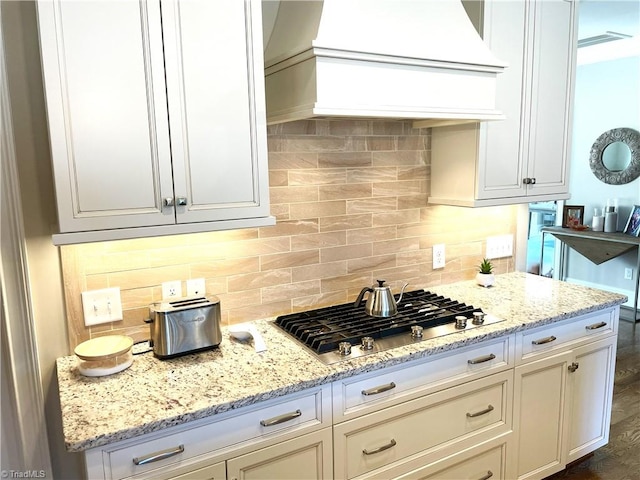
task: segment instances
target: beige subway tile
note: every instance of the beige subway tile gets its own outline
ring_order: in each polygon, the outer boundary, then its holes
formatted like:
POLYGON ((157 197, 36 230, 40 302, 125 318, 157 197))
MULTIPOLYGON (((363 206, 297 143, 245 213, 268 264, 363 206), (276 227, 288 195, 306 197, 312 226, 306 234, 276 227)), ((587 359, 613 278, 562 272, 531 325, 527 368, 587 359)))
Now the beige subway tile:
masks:
POLYGON ((428 137, 423 135, 402 135, 397 137, 397 150, 416 150, 420 151, 424 150, 428 150, 428 137))
POLYGON ((288 178, 288 174, 287 170, 269 170, 269 187, 281 187, 289 185, 288 178))
MULTIPOLYGON (((276 222, 285 221, 290 220, 290 204, 277 204, 279 205, 272 204, 270 207, 270 213, 276 218, 276 222)), ((260 231, 269 229, 272 227, 262 227, 259 229, 260 231)))
POLYGON ((121 302, 123 310, 136 308, 147 307, 153 302, 153 292, 152 288, 134 288, 132 289, 121 290, 121 302))
POLYGON ((264 288, 264 287, 289 283, 291 282, 291 273, 290 269, 281 269, 255 273, 235 275, 228 277, 228 292, 230 293, 248 290, 264 288))
POLYGON ((344 135, 348 136, 367 135, 371 133, 371 123, 367 120, 356 120, 350 119, 346 120, 336 119, 329 120, 329 131, 330 135, 344 135))
POLYGON ((409 238, 407 239, 401 239, 378 242, 374 242, 372 251, 374 255, 383 255, 391 253, 396 253, 417 250, 420 248, 419 240, 415 238, 409 238))
POLYGON ((309 202, 314 202, 319 200, 318 187, 314 186, 291 186, 287 187, 274 187, 270 189, 271 200, 271 204, 289 203, 287 204, 309 202))
POLYGON ((82 257, 83 270, 85 274, 113 272, 125 270, 148 268, 150 266, 147 252, 118 252, 113 253, 85 256, 82 257))
POLYGON ((428 191, 426 194, 411 195, 405 196, 398 196, 397 200, 398 204, 398 210, 412 209, 425 207, 427 204, 428 195, 428 191))
POLYGON ((348 274, 361 273, 370 273, 377 270, 396 267, 396 255, 392 254, 376 256, 348 260, 348 274))
POLYGON ((228 324, 234 324, 253 321, 260 319, 267 319, 290 313, 291 311, 291 301, 284 301, 282 302, 278 302, 245 307, 234 309, 228 311, 228 324))
POLYGON ((410 133, 411 129, 411 122, 392 120, 375 120, 371 122, 372 135, 401 135, 410 133))
POLYGON ((301 135, 314 135, 318 132, 316 127, 317 123, 315 120, 297 120, 299 121, 288 122, 277 124, 267 126, 267 134, 270 135, 294 134, 301 135))
POLYGON ((318 264, 320 259, 319 251, 316 249, 296 252, 289 252, 280 254, 266 255, 260 256, 261 271, 265 271, 277 269, 289 268, 303 265, 318 264))
POLYGON ((318 279, 303 282, 279 285, 275 286, 262 288, 262 299, 263 303, 270 303, 288 300, 290 301, 296 298, 312 295, 320 294, 320 280, 318 279))
POLYGON ((255 272, 259 272, 259 257, 253 256, 253 257, 228 259, 215 261, 191 264, 189 267, 190 273, 188 278, 209 278, 255 272))
POLYGON ((329 153, 325 152, 318 155, 318 168, 331 168, 344 167, 348 168, 368 166, 372 166, 372 156, 371 152, 361 151, 356 152, 351 152, 329 153))
POLYGON ((324 248, 320 250, 320 255, 321 263, 325 263, 358 258, 369 256, 372 254, 372 244, 367 244, 351 245, 345 246, 324 248))
POLYGON ((425 165, 411 166, 401 166, 397 167, 398 180, 403 181, 417 180, 422 181, 426 181, 429 174, 430 169, 425 165))
MULTIPOLYGON (((402 287, 405 283, 409 283, 407 279, 418 277, 422 275, 422 270, 421 265, 405 265, 399 267, 374 270, 373 275, 374 279, 385 280, 386 284, 391 287, 394 293, 399 293, 402 287)), ((407 286, 407 291, 416 289, 411 285, 407 286)))
POLYGON ((374 184, 372 190, 372 196, 385 197, 405 195, 411 195, 426 194, 425 185, 426 183, 414 180, 409 181, 385 182, 379 182, 374 184))
POLYGON ((358 244, 376 241, 396 239, 396 226, 384 226, 380 227, 357 229, 353 229, 346 232, 347 244, 358 244))
POLYGON ((205 279, 205 290, 208 295, 219 295, 227 293, 227 277, 225 276, 223 277, 218 277, 207 279, 205 279))
POLYGON ((405 229, 413 225, 419 226, 420 213, 418 209, 412 210, 401 210, 378 213, 374 213, 372 218, 374 226, 379 227, 379 226, 398 225, 397 230, 397 234, 399 238, 409 236, 405 233, 405 229))
POLYGON ((366 139, 366 149, 370 151, 393 151, 397 150, 396 137, 394 136, 367 136, 366 139))
POLYGON ((346 212, 346 201, 342 200, 338 200, 334 201, 330 201, 290 204, 290 215, 292 219, 299 219, 325 217, 329 216, 344 215, 346 212))
POLYGON ((346 245, 346 232, 342 231, 337 231, 335 232, 331 232, 307 234, 296 235, 291 238, 291 247, 292 251, 308 250, 334 246, 346 245))
POLYGON ((267 135, 267 149, 269 153, 269 157, 270 157, 282 151, 283 147, 282 137, 279 135, 267 135))
POLYGON ((334 168, 332 169, 319 169, 297 170, 288 170, 288 184, 293 186, 308 185, 344 184, 347 176, 345 168, 334 168))
POLYGON ((352 214, 371 213, 378 212, 384 212, 397 209, 397 197, 386 197, 388 198, 378 197, 378 198, 351 200, 347 200, 347 212, 345 213, 352 214))
POLYGON ((294 236, 291 238, 297 238, 297 236, 316 233, 319 231, 319 223, 317 219, 307 219, 303 220, 297 220, 280 222, 273 226, 267 229, 267 228, 260 229, 260 238, 266 238, 284 236, 294 236))
POLYGON ((269 151, 269 169, 272 170, 307 169, 313 169, 318 168, 318 153, 307 153, 301 152, 291 153, 273 152, 269 151))
POLYGON ((238 258, 287 252, 290 251, 290 237, 287 236, 283 237, 265 238, 243 242, 237 242, 228 244, 220 245, 221 250, 225 252, 225 258, 238 258))
POLYGON ((358 184, 328 185, 319 186, 319 196, 321 201, 334 200, 343 200, 358 198, 368 198, 372 196, 372 187, 371 183, 362 183, 358 184))
POLYGON ((337 277, 322 279, 321 284, 321 288, 322 292, 349 291, 349 289, 357 289, 359 290, 365 287, 371 286, 373 282, 372 273, 364 273, 362 274, 358 273, 356 274, 351 274, 337 277))
POLYGON ((348 146, 349 138, 341 136, 301 136, 287 135, 282 137, 282 150, 286 152, 303 152, 308 153, 343 152, 348 150, 348 146))
POLYGON ((292 312, 299 312, 347 303, 347 296, 345 291, 338 291, 334 292, 330 292, 296 298, 292 300, 292 312))
POLYGON ((400 266, 416 264, 424 264, 432 262, 432 250, 409 250, 411 251, 397 252, 396 257, 397 265, 400 266))
POLYGON ((110 286, 119 286, 122 290, 127 289, 147 287, 158 285, 166 281, 181 280, 188 278, 189 274, 189 265, 175 265, 176 266, 150 268, 145 270, 134 270, 126 272, 115 272, 109 274, 109 282, 110 286))
POLYGON ((375 166, 388 166, 411 165, 425 165, 427 164, 425 152, 421 151, 397 151, 393 152, 373 152, 372 163, 375 166))
POLYGON ((372 218, 371 214, 361 214, 357 215, 349 215, 335 216, 320 218, 320 231, 325 231, 348 230, 352 228, 364 228, 372 226, 372 218))
POLYGON ((262 301, 262 296, 259 288, 252 290, 245 290, 240 292, 228 293, 224 293, 217 295, 220 301, 220 306, 221 310, 226 312, 233 309, 249 306, 260 305, 262 301))
POLYGON ((83 277, 79 279, 80 283, 80 291, 93 290, 97 290, 106 288, 120 286, 118 285, 110 285, 109 280, 109 274, 91 274, 83 277))
POLYGON ((298 282, 316 279, 321 279, 345 275, 347 272, 347 261, 338 261, 336 262, 326 263, 296 267, 292 268, 292 282, 298 282))
POLYGON ((388 181, 396 181, 398 178, 398 171, 397 167, 367 167, 365 168, 350 168, 346 171, 348 183, 383 182, 388 181))

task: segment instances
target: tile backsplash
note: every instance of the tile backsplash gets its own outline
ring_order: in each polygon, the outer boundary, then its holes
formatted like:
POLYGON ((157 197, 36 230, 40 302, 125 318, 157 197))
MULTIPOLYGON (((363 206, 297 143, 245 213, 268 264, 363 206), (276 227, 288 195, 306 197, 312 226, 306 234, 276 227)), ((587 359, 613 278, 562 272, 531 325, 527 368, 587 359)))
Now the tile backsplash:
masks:
MULTIPOLYGON (((408 290, 473 278, 485 250, 487 236, 516 232, 516 207, 469 208, 428 205, 430 165, 430 129, 413 129, 410 121, 312 120, 270 126, 268 132, 271 213, 278 218, 276 226, 239 230, 65 246, 61 248, 70 351, 85 339, 108 333, 129 334, 136 340, 148 339, 148 304, 161 299, 161 282, 180 279, 185 293, 187 279, 204 277, 207 293, 219 296, 225 325, 354 300, 360 289, 384 278, 397 293, 404 282, 409 282, 408 290), (120 286, 125 320, 85 328, 82 314, 81 291, 120 286), (432 245, 446 244, 446 266, 442 269, 432 269, 432 245)), ((497 274, 514 270, 513 257, 494 261, 497 274)))

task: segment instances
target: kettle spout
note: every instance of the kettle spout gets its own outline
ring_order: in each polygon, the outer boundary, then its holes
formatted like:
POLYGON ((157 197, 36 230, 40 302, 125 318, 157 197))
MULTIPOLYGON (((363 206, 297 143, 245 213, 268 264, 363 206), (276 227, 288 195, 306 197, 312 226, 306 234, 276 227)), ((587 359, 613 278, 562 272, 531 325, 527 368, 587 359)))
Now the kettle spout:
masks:
POLYGON ((400 294, 400 296, 397 301, 396 304, 399 305, 402 299, 402 297, 406 288, 409 284, 410 283, 405 283, 402 288, 400 294))
POLYGON ((373 289, 370 287, 366 287, 362 289, 354 303, 354 308, 359 308, 361 305, 364 298, 364 295, 368 292, 373 292, 373 289))

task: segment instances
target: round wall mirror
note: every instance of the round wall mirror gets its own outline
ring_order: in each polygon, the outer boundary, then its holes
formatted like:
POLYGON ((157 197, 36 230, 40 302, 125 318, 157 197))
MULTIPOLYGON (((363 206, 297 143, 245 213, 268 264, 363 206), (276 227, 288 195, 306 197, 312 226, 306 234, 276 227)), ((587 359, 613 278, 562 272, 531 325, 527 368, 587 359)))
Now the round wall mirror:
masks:
POLYGON ((605 132, 597 138, 591 149, 589 162, 592 171, 596 177, 607 184, 620 185, 631 182, 640 176, 640 132, 629 128, 615 128, 605 132))

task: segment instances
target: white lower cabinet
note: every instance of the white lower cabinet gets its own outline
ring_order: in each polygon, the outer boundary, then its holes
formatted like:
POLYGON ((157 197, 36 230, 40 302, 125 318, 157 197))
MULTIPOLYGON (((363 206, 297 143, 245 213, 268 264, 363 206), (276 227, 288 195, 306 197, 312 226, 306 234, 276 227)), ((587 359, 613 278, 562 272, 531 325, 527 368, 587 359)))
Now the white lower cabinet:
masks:
POLYGON ((515 479, 541 479, 563 469, 569 463, 608 443, 614 377, 618 314, 617 308, 607 312, 583 316, 577 319, 522 335, 524 350, 531 345, 545 348, 515 368, 514 428, 516 443, 516 453, 513 457, 515 479), (581 338, 574 334, 579 331, 584 332, 581 338))

